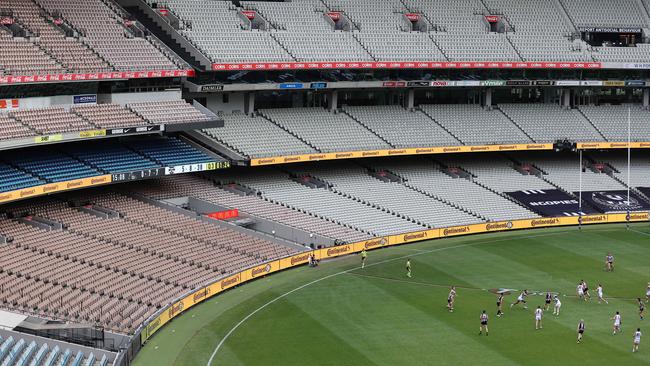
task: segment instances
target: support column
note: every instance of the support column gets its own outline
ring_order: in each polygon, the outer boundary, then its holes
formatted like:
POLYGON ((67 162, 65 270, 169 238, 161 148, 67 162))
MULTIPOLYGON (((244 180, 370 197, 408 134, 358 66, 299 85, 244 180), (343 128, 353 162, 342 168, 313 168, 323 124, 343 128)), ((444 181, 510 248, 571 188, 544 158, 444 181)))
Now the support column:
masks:
POLYGON ((492 97, 493 89, 491 88, 487 88, 485 91, 485 96, 484 101, 485 103, 484 108, 488 110, 491 110, 492 108, 492 97))
POLYGON ((245 110, 245 114, 250 116, 254 113, 255 109, 255 92, 250 92, 245 95, 244 104, 245 110))
POLYGON ((331 111, 333 111, 338 109, 338 90, 334 90, 329 93, 328 100, 329 104, 328 109, 331 111))
POLYGON ((407 110, 411 110, 414 108, 415 100, 415 90, 413 89, 409 89, 407 92, 406 104, 405 107, 407 110))
POLYGON ((569 109, 571 108, 571 96, 572 94, 571 89, 567 89, 569 88, 563 90, 562 101, 562 107, 569 109))
POLYGON ((648 88, 644 88, 643 91, 643 108, 645 109, 649 109, 650 107, 650 89, 648 88))

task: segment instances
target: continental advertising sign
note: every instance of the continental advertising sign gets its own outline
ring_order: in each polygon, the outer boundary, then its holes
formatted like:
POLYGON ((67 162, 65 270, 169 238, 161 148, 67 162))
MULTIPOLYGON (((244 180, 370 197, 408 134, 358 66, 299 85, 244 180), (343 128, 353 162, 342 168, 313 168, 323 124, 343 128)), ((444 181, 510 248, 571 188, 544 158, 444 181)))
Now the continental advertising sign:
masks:
POLYGON ((649 222, 650 216, 648 212, 633 212, 628 214, 624 213, 576 216, 568 217, 554 217, 484 223, 435 229, 385 237, 376 238, 360 242, 320 249, 313 251, 305 252, 247 269, 239 273, 226 277, 179 300, 170 305, 143 328, 140 339, 143 344, 157 331, 169 321, 191 307, 221 292, 254 279, 259 278, 277 271, 294 267, 307 263, 310 255, 314 254, 317 259, 325 259, 358 253, 364 250, 370 250, 413 242, 440 238, 491 232, 497 232, 524 229, 577 225, 631 222, 649 222))
POLYGON ((250 166, 257 166, 272 165, 325 160, 336 160, 357 158, 416 155, 482 152, 515 151, 540 150, 553 150, 553 144, 506 144, 504 145, 488 145, 468 146, 434 147, 412 148, 385 150, 374 150, 310 154, 300 155, 282 156, 254 159, 250 161, 250 166))
POLYGON ((79 137, 81 138, 85 138, 102 137, 107 135, 106 130, 89 130, 87 131, 83 131, 79 132, 79 137))
MULTIPOLYGON (((577 143, 576 145, 578 149, 586 150, 595 149, 626 149, 628 148, 628 142, 586 142, 584 143, 577 143)), ((630 142, 629 147, 632 149, 646 149, 650 148, 650 142, 630 142)))
POLYGON ((0 204, 16 200, 37 196, 59 192, 68 190, 88 187, 112 183, 112 175, 103 175, 94 177, 79 179, 70 181, 60 182, 36 186, 14 191, 0 193, 0 204))

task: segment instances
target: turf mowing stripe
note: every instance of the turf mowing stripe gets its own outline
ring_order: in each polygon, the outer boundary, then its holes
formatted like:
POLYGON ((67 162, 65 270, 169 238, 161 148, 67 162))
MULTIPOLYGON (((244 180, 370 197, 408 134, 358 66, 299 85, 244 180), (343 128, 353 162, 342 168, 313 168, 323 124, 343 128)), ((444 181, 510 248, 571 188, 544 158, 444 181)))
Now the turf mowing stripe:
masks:
MULTIPOLYGON (((274 303, 302 289, 327 279, 351 272, 358 269, 358 266, 350 269, 329 275, 305 284, 276 297, 258 308, 246 316, 229 331, 225 335, 218 344, 212 353, 206 365, 211 366, 212 363, 218 352, 223 346, 225 342, 240 326, 257 313, 274 303)), ((499 242, 508 242, 512 240, 512 238, 503 238, 490 241, 484 241, 441 248, 438 248, 409 255, 406 255, 366 265, 366 267, 371 267, 412 257, 441 251, 451 249, 455 249, 499 242)), ((555 232, 529 236, 525 238, 530 238, 550 236, 564 234, 564 230, 559 232, 555 232)))

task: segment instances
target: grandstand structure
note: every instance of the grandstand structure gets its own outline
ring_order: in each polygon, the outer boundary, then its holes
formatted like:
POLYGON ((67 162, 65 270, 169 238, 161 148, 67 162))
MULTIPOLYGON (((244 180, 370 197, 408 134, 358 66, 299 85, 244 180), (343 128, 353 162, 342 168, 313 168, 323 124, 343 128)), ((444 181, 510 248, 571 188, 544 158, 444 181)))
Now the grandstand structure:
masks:
POLYGON ((649 220, 650 71, 650 0, 559 0, 306 0, 278 1, 180 0, 0 0, 0 252, 0 365, 127 365, 165 323, 211 297, 251 280, 308 262, 311 254, 321 260, 369 249, 440 237, 535 227, 649 220))

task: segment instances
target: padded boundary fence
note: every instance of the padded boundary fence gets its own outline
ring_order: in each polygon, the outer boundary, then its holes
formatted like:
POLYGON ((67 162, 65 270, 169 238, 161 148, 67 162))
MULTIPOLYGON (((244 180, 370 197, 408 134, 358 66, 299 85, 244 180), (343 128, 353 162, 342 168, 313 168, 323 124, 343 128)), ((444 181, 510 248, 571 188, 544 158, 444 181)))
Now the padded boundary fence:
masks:
POLYGON ((615 223, 636 222, 647 222, 650 216, 650 212, 618 213, 565 217, 541 218, 493 222, 442 228, 375 238, 374 239, 304 252, 245 269, 238 273, 221 278, 203 287, 194 290, 169 304, 145 321, 136 331, 127 349, 122 349, 114 364, 116 366, 128 366, 142 347, 156 332, 173 319, 194 306, 216 295, 229 289, 272 273, 306 264, 312 252, 317 260, 321 260, 359 253, 363 250, 371 250, 427 240, 492 232, 500 232, 539 228, 615 223))

